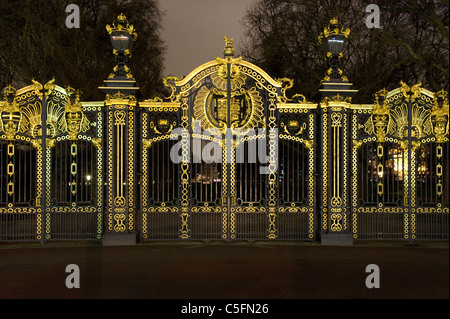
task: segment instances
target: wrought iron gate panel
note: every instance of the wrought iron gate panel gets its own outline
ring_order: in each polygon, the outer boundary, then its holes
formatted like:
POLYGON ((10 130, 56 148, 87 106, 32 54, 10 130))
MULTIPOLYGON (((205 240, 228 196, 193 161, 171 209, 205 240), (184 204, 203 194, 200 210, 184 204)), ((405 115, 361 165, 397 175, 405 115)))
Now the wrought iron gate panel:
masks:
POLYGON ((449 232, 448 225, 449 225, 448 212, 448 198, 449 194, 448 183, 448 167, 449 149, 448 142, 440 144, 430 142, 420 145, 416 152, 416 176, 415 185, 417 206, 415 218, 415 231, 416 239, 423 240, 427 240, 431 239, 438 240, 447 240, 449 232))
MULTIPOLYGON (((102 105, 98 103, 84 103, 77 112, 81 114, 81 130, 71 133, 69 129, 55 136, 56 143, 52 149, 50 157, 49 171, 51 175, 50 184, 50 236, 46 239, 63 240, 97 240, 102 238, 103 226, 103 156, 101 144, 103 129, 102 105)), ((70 113, 65 102, 63 104, 66 114, 70 113)), ((66 122, 71 120, 66 115, 66 122)))
MULTIPOLYGON (((186 85, 178 89, 181 100, 182 115, 186 116, 185 124, 181 126, 189 140, 183 145, 182 151, 189 153, 181 158, 184 163, 185 169, 181 174, 185 176, 181 180, 181 192, 186 192, 186 204, 181 206, 182 213, 181 217, 182 225, 180 238, 185 239, 218 240, 227 238, 230 227, 228 218, 227 191, 229 187, 229 166, 226 162, 224 157, 227 150, 223 140, 222 132, 212 127, 208 119, 211 109, 206 109, 207 100, 212 104, 212 96, 223 91, 224 87, 223 81, 218 78, 219 69, 217 65, 210 65, 200 73, 193 72, 189 81, 183 81, 186 85)), ((223 113, 224 100, 222 95, 221 105, 223 113)))
POLYGON ((1 161, 2 191, 0 213, 0 240, 5 241, 20 241, 43 240, 42 232, 43 220, 42 200, 44 183, 42 170, 44 158, 40 145, 41 141, 35 139, 34 135, 39 131, 40 113, 44 98, 34 86, 29 86, 17 91, 11 87, 6 88, 7 97, 2 103, 2 123, 5 119, 14 121, 6 126, 2 124, 2 133, 0 140, 2 154, 1 161))
POLYGON ((355 239, 401 239, 411 241, 428 239, 443 240, 448 239, 448 194, 443 192, 448 186, 448 164, 444 164, 443 160, 448 152, 448 129, 439 130, 437 123, 440 116, 448 116, 448 101, 444 92, 433 93, 420 87, 420 83, 410 87, 403 83, 400 88, 389 92, 382 90, 377 93, 373 109, 362 107, 353 110, 352 117, 353 142, 352 159, 352 231, 355 239))
POLYGON ((43 242, 54 239, 100 239, 102 234, 103 203, 102 198, 102 157, 100 143, 102 127, 101 107, 82 107, 78 97, 76 105, 68 104, 68 96, 66 90, 53 84, 53 80, 43 85, 35 81, 32 85, 16 91, 10 87, 12 100, 2 107, 4 117, 12 115, 17 116, 17 125, 14 131, 12 126, 2 128, 6 134, 1 136, 1 150, 7 157, 2 158, 1 173, 2 181, 8 176, 6 195, 0 197, 2 206, 0 220, 0 239, 5 241, 36 240, 43 242), (100 148, 97 152, 93 144, 100 148))
POLYGON ((238 144, 236 148, 236 163, 234 166, 235 187, 234 188, 235 205, 230 209, 230 217, 232 222, 230 231, 231 239, 266 239, 268 235, 268 226, 269 226, 267 213, 268 209, 269 179, 267 175, 261 172, 268 165, 268 158, 260 158, 261 153, 265 157, 268 153, 265 130, 259 134, 242 137, 237 137, 238 144))
POLYGON ((190 229, 193 238, 205 240, 218 239, 222 239, 224 227, 224 221, 223 217, 224 209, 222 205, 223 187, 223 182, 222 178, 225 167, 222 163, 222 144, 217 141, 211 136, 203 135, 194 128, 192 132, 192 162, 190 166, 190 229), (216 160, 204 162, 200 155, 207 151, 214 156, 214 150, 217 154, 216 160))
POLYGON ((179 105, 175 104, 162 106, 162 103, 148 104, 144 102, 140 106, 144 108, 140 116, 140 121, 142 126, 141 161, 142 170, 140 182, 141 205, 141 226, 143 239, 179 239, 179 232, 181 228, 181 223, 179 219, 180 203, 180 195, 181 165, 171 160, 171 150, 179 141, 179 137, 174 129, 179 127, 179 105))
POLYGON ((357 176, 358 183, 353 186, 354 191, 358 190, 358 197, 354 198, 354 207, 358 207, 358 219, 361 219, 358 229, 360 239, 370 238, 387 239, 404 239, 404 217, 405 212, 404 205, 405 180, 407 179, 405 172, 406 164, 405 162, 406 158, 404 152, 397 143, 387 142, 380 145, 376 142, 367 142, 361 146, 357 153, 357 160, 354 164, 358 167, 357 176), (374 223, 370 222, 370 218, 374 218, 374 223))
POLYGON ((23 140, 6 141, 0 139, 0 160, 1 164, 0 169, 0 241, 28 241, 36 239, 36 203, 37 181, 35 171, 37 164, 37 153, 30 143, 23 140))
POLYGON ((283 239, 293 239, 314 240, 316 231, 315 178, 315 161, 316 157, 315 136, 315 109, 318 105, 307 102, 304 96, 299 96, 303 99, 302 103, 287 103, 278 105, 279 148, 278 203, 278 238, 283 239))
POLYGON ((100 240, 103 232, 103 157, 101 144, 103 132, 103 103, 81 103, 79 93, 69 87, 67 91, 56 86, 47 99, 48 118, 54 118, 56 130, 48 139, 49 146, 47 160, 47 194, 46 204, 48 211, 46 215, 46 240, 100 240))
POLYGON ((315 174, 314 167, 315 151, 314 144, 315 106, 299 95, 295 101, 286 97, 285 91, 293 85, 289 79, 274 80, 257 67, 239 58, 226 57, 202 65, 184 79, 170 77, 163 80, 172 93, 166 100, 156 99, 142 102, 142 164, 143 169, 141 181, 142 202, 142 236, 143 240, 170 239, 232 240, 281 239, 301 239, 312 240, 315 236, 314 200, 315 174), (178 200, 169 205, 153 200, 154 192, 151 185, 155 176, 165 174, 165 166, 160 163, 169 160, 168 154, 174 149, 178 157, 178 200), (281 176, 294 180, 295 187, 291 190, 286 189, 289 185, 281 185, 280 172, 280 162, 292 168, 281 176), (278 149, 278 139, 283 141, 284 153, 280 156, 278 149), (165 125, 170 132, 161 130, 157 124, 165 125), (158 143, 166 145, 157 150, 158 143), (284 189, 280 197, 279 188, 284 189), (279 132, 280 124, 284 130, 279 132), (171 145, 169 139, 175 140, 171 145))

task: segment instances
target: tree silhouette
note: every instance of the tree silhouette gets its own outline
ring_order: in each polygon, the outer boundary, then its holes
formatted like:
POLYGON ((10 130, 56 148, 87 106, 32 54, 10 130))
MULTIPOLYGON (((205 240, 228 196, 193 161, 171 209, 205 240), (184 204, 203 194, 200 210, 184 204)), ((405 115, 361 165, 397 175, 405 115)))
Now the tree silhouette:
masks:
POLYGON ((149 98, 162 90, 161 76, 163 69, 165 46, 160 34, 163 14, 160 10, 158 0, 86 0, 70 1, 80 7, 80 28, 66 28, 66 18, 70 14, 66 12, 67 1, 55 0, 40 1, 30 0, 20 1, 9 0, 0 2, 0 63, 0 88, 10 84, 18 88, 30 84, 32 77, 44 84, 54 76, 58 85, 64 86, 69 85, 83 91, 83 100, 102 100, 105 96, 97 89, 111 72, 115 64, 111 43, 105 28, 106 24, 110 24, 122 12, 126 15, 130 23, 136 27, 138 34, 129 66, 145 97, 149 98))
POLYGON ((392 89, 397 87, 400 80, 409 83, 422 82, 424 87, 436 91, 449 88, 449 33, 448 29, 449 15, 448 1, 405 0, 395 1, 376 1, 380 9, 380 28, 367 28, 366 23, 366 6, 373 1, 356 0, 257 0, 248 10, 242 22, 246 29, 246 38, 241 50, 244 57, 263 68, 274 77, 287 77, 296 80, 292 92, 301 93, 310 98, 317 89, 325 74, 326 68, 323 54, 316 38, 328 24, 331 18, 335 17, 346 27, 351 29, 350 37, 342 59, 341 69, 359 91, 352 100, 358 103, 370 103, 375 92, 383 88, 392 89))

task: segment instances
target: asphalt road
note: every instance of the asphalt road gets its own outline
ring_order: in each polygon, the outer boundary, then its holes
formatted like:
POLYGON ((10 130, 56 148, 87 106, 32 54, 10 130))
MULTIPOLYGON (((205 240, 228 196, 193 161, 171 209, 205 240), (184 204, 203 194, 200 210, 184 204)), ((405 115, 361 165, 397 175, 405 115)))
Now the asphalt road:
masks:
POLYGON ((441 245, 408 246, 395 244, 377 245, 358 245, 347 247, 322 246, 315 244, 235 243, 228 244, 222 243, 145 244, 129 247, 105 247, 81 244, 18 245, 0 245, 0 298, 64 298, 101 299, 120 298, 169 299, 263 299, 386 298, 449 298, 449 257, 448 242, 441 245), (66 284, 66 267, 70 264, 77 264, 80 270, 80 288, 67 289, 66 284), (377 264, 380 270, 380 288, 367 289, 365 282, 367 277, 366 266, 370 264, 377 264))

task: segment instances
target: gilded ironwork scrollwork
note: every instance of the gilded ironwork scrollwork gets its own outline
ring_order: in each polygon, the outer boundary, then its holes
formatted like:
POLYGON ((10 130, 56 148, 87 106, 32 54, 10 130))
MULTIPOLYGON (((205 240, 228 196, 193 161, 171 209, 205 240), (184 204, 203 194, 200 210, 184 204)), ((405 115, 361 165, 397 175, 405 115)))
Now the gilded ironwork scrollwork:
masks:
MULTIPOLYGON (((425 213, 419 202, 431 200, 428 195, 423 193, 422 183, 429 183, 428 179, 433 173, 436 177, 436 182, 432 182, 431 187, 437 186, 433 191, 436 196, 434 200, 436 206, 441 205, 442 183, 442 175, 440 151, 440 144, 448 141, 448 104, 445 91, 433 93, 421 87, 420 82, 410 86, 400 81, 400 87, 389 92, 382 90, 376 93, 373 109, 357 108, 353 110, 352 129, 353 148, 352 153, 352 230, 354 238, 359 238, 362 231, 359 226, 359 220, 367 220, 366 214, 397 214, 401 216, 402 238, 411 241, 419 238, 419 227, 422 233, 424 220, 419 215, 425 213), (372 207, 359 201, 367 190, 359 187, 359 177, 358 158, 363 152, 373 152, 373 164, 374 192, 376 193, 378 205, 372 207), (401 200, 394 203, 386 202, 392 195, 393 189, 401 187, 401 200), (362 125, 357 123, 359 118, 364 119, 365 114, 370 114, 369 118, 362 125), (373 143, 373 151, 369 146, 362 148, 365 143, 373 143), (426 163, 420 160, 425 156, 432 161, 426 163), (435 148, 437 152, 434 156, 429 152, 435 148)), ((437 208, 429 208, 433 211, 437 208)))

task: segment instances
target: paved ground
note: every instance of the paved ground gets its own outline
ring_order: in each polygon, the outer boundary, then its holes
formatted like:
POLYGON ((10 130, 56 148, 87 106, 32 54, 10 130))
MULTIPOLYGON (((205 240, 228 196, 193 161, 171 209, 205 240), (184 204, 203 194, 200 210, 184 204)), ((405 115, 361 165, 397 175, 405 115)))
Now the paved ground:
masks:
POLYGON ((278 245, 271 243, 236 243, 231 244, 201 243, 190 243, 176 244, 164 243, 139 245, 132 247, 103 247, 91 244, 49 244, 45 246, 35 245, 0 245, 0 298, 99 298, 214 299, 218 298, 233 299, 247 298, 258 299, 383 298, 449 298, 449 256, 448 243, 419 246, 407 246, 396 244, 368 245, 357 245, 349 247, 335 247, 313 244, 283 243, 278 245), (67 264, 78 264, 81 275, 81 289, 67 289, 64 283, 68 275, 65 271, 67 264), (368 275, 365 271, 367 264, 377 264, 380 269, 380 289, 368 289, 364 283, 368 275))

